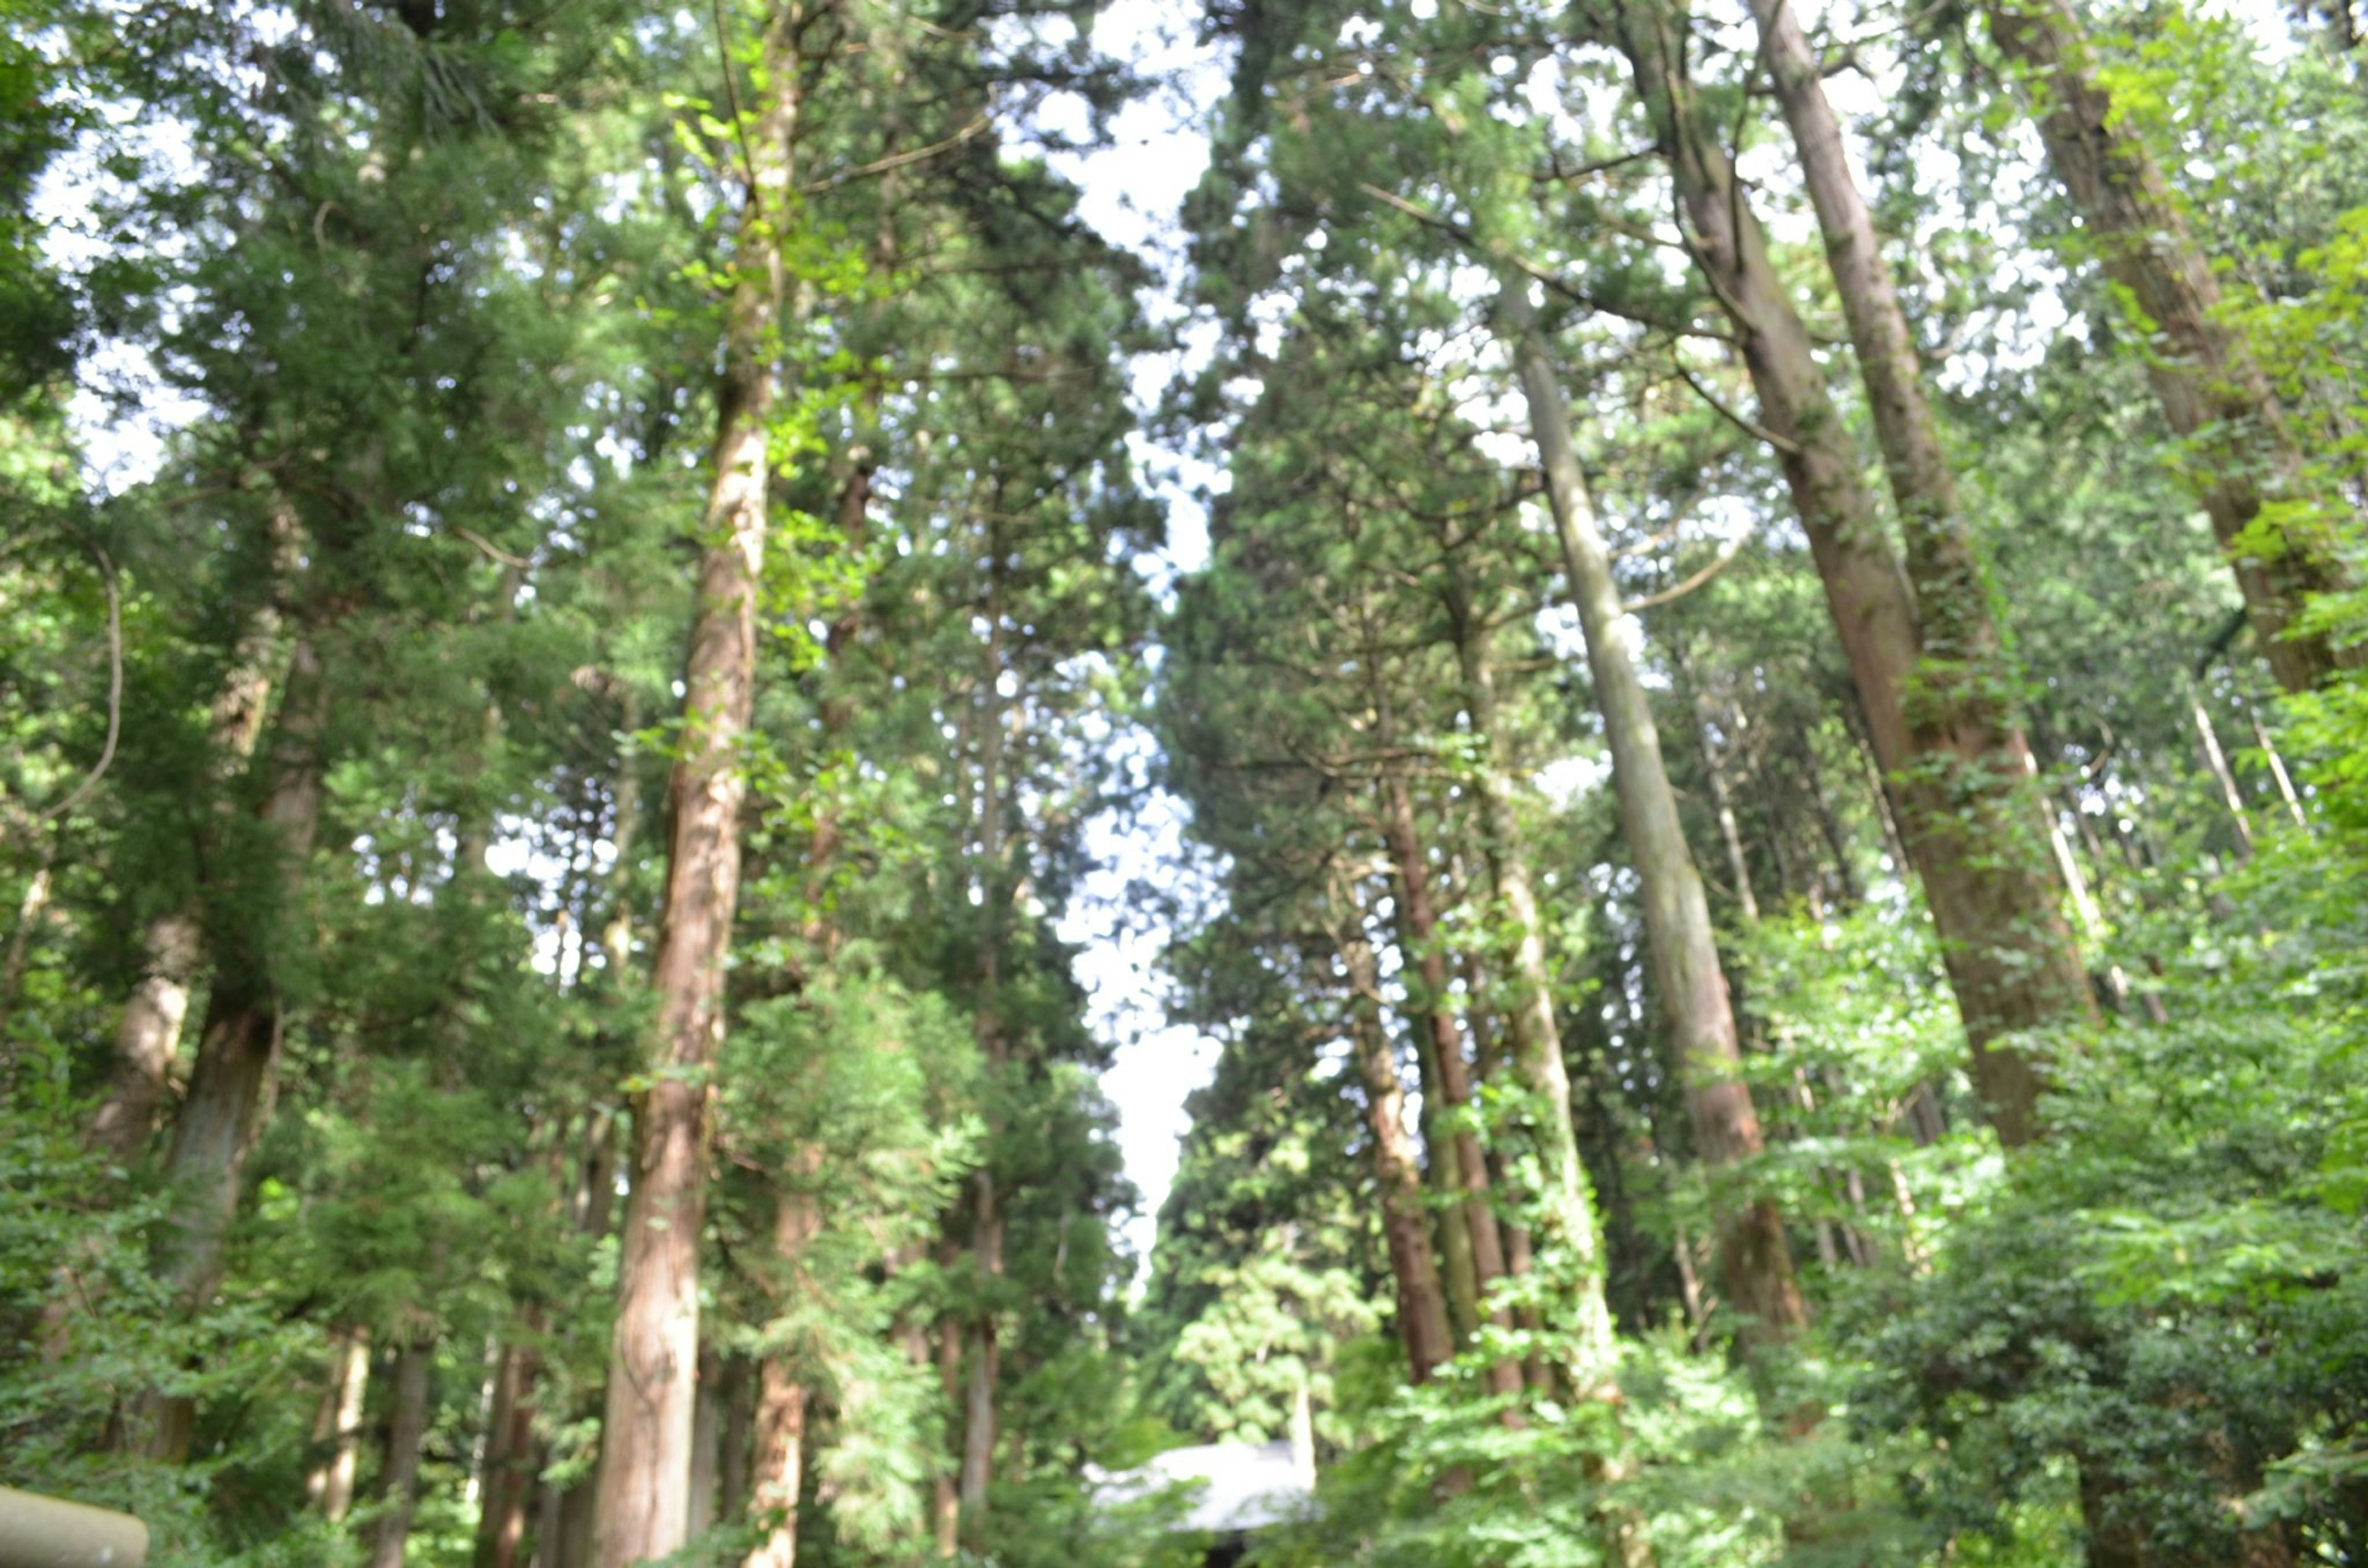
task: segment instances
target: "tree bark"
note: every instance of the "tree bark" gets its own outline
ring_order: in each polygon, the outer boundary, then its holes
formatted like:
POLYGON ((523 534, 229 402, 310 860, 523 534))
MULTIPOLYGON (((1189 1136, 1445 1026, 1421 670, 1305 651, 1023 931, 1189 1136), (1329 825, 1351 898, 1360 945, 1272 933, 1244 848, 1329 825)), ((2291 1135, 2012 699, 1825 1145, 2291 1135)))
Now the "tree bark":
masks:
POLYGON ((1612 1354, 1611 1325, 1604 1291, 1602 1240, 1590 1183, 1578 1154, 1566 1065, 1563 1058, 1536 904, 1511 829, 1508 801, 1503 796, 1493 756, 1485 763, 1481 797, 1482 835, 1496 892, 1516 930, 1511 959, 1518 993, 1508 1014, 1515 1073, 1544 1118, 1534 1142, 1544 1189, 1538 1193, 1545 1243, 1558 1247, 1576 1273, 1568 1282, 1576 1387, 1588 1394, 1607 1387, 1612 1354))
POLYGON ((2308 690, 2339 666, 2359 664, 2360 650, 2339 652, 2321 635, 2297 632, 2296 619, 2310 597, 2348 586, 2348 576, 2328 539, 2287 533, 2270 555, 2255 553, 2239 537, 2257 520, 2268 490, 2292 486, 2302 467, 2294 438, 2272 388, 2237 335, 2216 318, 2220 286, 2137 129, 2116 117, 2110 92, 2098 80, 2088 36, 2077 14, 2061 0, 1987 0, 1988 28, 2000 51, 2025 73, 2035 100, 2037 127, 2057 176, 2084 219, 2087 235, 2107 277, 2124 292, 2146 335, 2147 374, 2169 424, 2192 449, 2188 455, 2216 537, 2232 562, 2259 644, 2281 685, 2289 691, 2308 690))
MULTIPOLYGON (((1383 781, 1385 836, 1398 874, 1397 913, 1406 964, 1419 978, 1420 994, 1411 1000, 1419 1012, 1416 1027, 1428 1028, 1443 1115, 1468 1108, 1473 1096, 1463 1042, 1451 1004, 1444 956, 1439 942, 1427 860, 1417 825, 1410 792, 1401 776, 1391 770, 1383 781)), ((1484 1150, 1475 1132, 1464 1126, 1448 1136, 1449 1153, 1461 1187, 1463 1226, 1470 1246, 1477 1309, 1489 1321, 1508 1331, 1513 1325, 1509 1311, 1488 1301, 1492 1288, 1506 1273, 1501 1230, 1493 1204, 1492 1185, 1484 1150)), ((1490 1365, 1486 1377, 1492 1393, 1519 1393, 1524 1381, 1519 1363, 1505 1359, 1490 1365)))
POLYGON ((393 1407, 380 1487, 382 1509, 374 1529, 368 1568, 403 1568, 411 1525, 416 1506, 419 1465, 429 1416, 429 1381, 435 1341, 424 1329, 405 1342, 396 1356, 393 1374, 393 1407))
POLYGON ((757 1387, 750 1360, 742 1355, 726 1356, 723 1362, 723 1420, 719 1467, 720 1520, 728 1525, 737 1523, 746 1511, 750 1497, 757 1387))
MULTIPOLYGON (((2095 1006, 2068 934, 2016 765, 2001 778, 1995 759, 2021 740, 1951 729, 1949 703, 1936 710, 1923 699, 1925 636, 1915 596, 1858 473, 1858 455, 1828 395, 1806 331, 1768 256, 1764 235, 1687 84, 1669 12, 1639 9, 1620 14, 1620 38, 1675 179, 1695 255, 1740 339, 1766 431, 1773 437, 1861 700, 1879 762, 1898 785, 1907 850, 1921 878, 1973 1052, 1975 1082, 2001 1142, 2014 1147, 2040 1135, 2036 1104, 2044 1083, 2041 1064, 2001 1040, 2021 1030, 2094 1021, 2095 1006)), ((1953 657, 1986 608, 1964 600, 1935 606, 1936 653, 1953 657)))
POLYGON ((793 220, 791 140, 797 124, 801 74, 792 7, 768 24, 762 48, 758 106, 747 128, 748 174, 726 318, 712 481, 700 531, 704 546, 689 639, 681 747, 670 778, 671 832, 664 921, 651 975, 658 1001, 658 1034, 649 1085, 635 1097, 634 1176, 619 1255, 620 1295, 604 1407, 601 1466, 594 1526, 593 1568, 622 1568, 676 1551, 686 1539, 699 1330, 699 1256, 704 1212, 711 1067, 724 1028, 723 983, 740 881, 739 816, 746 788, 738 753, 752 716, 757 658, 756 618, 767 534, 770 429, 779 394, 775 339, 785 294, 785 251, 793 220))
POLYGON ((1441 1278, 1431 1244, 1418 1162, 1406 1125, 1404 1089, 1380 1012, 1380 983, 1374 954, 1361 929, 1361 911, 1357 912, 1360 928, 1341 937, 1338 950, 1348 971, 1350 1040, 1364 1085, 1375 1179, 1381 1200, 1383 1224, 1396 1289, 1399 1333, 1407 1353, 1411 1381, 1427 1382, 1435 1368, 1454 1357, 1455 1342, 1441 1278))
MULTIPOLYGON (((256 892, 262 904, 236 931, 217 934, 213 986, 192 1074, 176 1121, 165 1173, 174 1199, 159 1247, 160 1272, 185 1308, 195 1311, 210 1301, 222 1281, 228 1234, 238 1206, 245 1165, 269 1117, 284 1018, 276 949, 288 943, 322 809, 327 693, 310 636, 301 634, 292 651, 261 811, 268 866, 256 892)), ((186 1398, 153 1395, 143 1399, 126 1437, 153 1458, 176 1463, 187 1457, 195 1409, 186 1398)))
MULTIPOLYGON (((999 1008, 1008 880, 1005 877, 1003 751, 1006 719, 1000 685, 1005 667, 1004 586, 1006 567, 999 524, 988 524, 985 544, 987 581, 985 608, 987 631, 981 677, 979 838, 981 913, 978 957, 978 1004, 973 1026, 994 1084, 998 1084, 1009 1063, 1009 1040, 999 1008)), ((993 1291, 1003 1272, 1004 1222, 993 1164, 984 1161, 973 1176, 973 1254, 984 1301, 970 1328, 958 1502, 963 1542, 974 1551, 983 1546, 996 1434, 996 1398, 1001 1356, 993 1291)), ((990 1138, 1004 1131, 991 1106, 988 1120, 990 1138)))
MULTIPOLYGON (((750 1517, 766 1529, 765 1537, 745 1560, 744 1568, 791 1568, 796 1555, 799 1497, 803 1482, 803 1448, 809 1399, 804 1371, 792 1346, 776 1346, 760 1361, 754 1428, 750 1517)), ((775 1282, 777 1302, 785 1305, 801 1291, 807 1250, 821 1232, 823 1215, 814 1200, 798 1186, 799 1178, 810 1178, 818 1164, 819 1150, 809 1150, 787 1175, 774 1217, 771 1253, 781 1273, 775 1282)))
POLYGON ((698 1384, 694 1408, 687 1534, 694 1540, 712 1528, 715 1521, 722 1438, 721 1359, 712 1344, 702 1346, 698 1361, 698 1384))
MULTIPOLYGON (((1525 397, 1563 555, 1612 761, 1612 791, 1620 800, 1620 825, 1641 892, 1646 944, 1693 1134, 1694 1153, 1714 1173, 1755 1157, 1764 1146, 1748 1084, 1717 940, 1710 930, 1710 907, 1660 753, 1660 733, 1620 623, 1626 612, 1570 437, 1570 414, 1531 318, 1528 278, 1505 288, 1499 305, 1525 397)), ((1788 1335, 1810 1320, 1793 1272, 1793 1253, 1774 1202, 1719 1202, 1719 1282, 1746 1322, 1746 1335, 1788 1335)), ((1486 633, 1460 589, 1452 607, 1464 683, 1473 693, 1473 724, 1494 752, 1486 633)))
MULTIPOLYGON (((199 912, 192 904, 154 915, 142 932, 142 971, 120 1018, 110 1084, 89 1126, 89 1143, 119 1165, 131 1165, 145 1152, 169 1090, 169 1080, 202 950, 199 912)), ((274 595, 268 592, 263 604, 247 621, 233 647, 230 664, 211 706, 209 758, 215 783, 224 782, 245 767, 263 731, 286 627, 274 595)), ((291 507, 274 506, 268 532, 274 585, 291 579, 298 569, 302 532, 291 507)))
MULTIPOLYGON (((941 1560, 954 1558, 959 1551, 960 1503, 956 1473, 941 1466, 932 1477, 931 1519, 935 1555, 941 1560)), ((962 1327, 958 1318, 949 1313, 939 1322, 936 1351, 943 1405, 951 1418, 956 1408, 959 1392, 962 1358, 962 1327)))
MULTIPOLYGON (((525 1536, 529 1509, 534 1492, 534 1392, 541 1358, 529 1344, 512 1344, 505 1348, 497 1376, 485 1447, 481 1509, 473 1553, 475 1568, 515 1568, 525 1536)), ((529 1309, 526 1325, 529 1335, 540 1333, 541 1312, 529 1309)))
POLYGON ((324 1450, 319 1463, 307 1474, 307 1495, 331 1524, 341 1523, 351 1506, 358 1467, 360 1434, 370 1368, 369 1334, 366 1328, 355 1327, 332 1331, 327 1375, 312 1434, 313 1443, 324 1450))

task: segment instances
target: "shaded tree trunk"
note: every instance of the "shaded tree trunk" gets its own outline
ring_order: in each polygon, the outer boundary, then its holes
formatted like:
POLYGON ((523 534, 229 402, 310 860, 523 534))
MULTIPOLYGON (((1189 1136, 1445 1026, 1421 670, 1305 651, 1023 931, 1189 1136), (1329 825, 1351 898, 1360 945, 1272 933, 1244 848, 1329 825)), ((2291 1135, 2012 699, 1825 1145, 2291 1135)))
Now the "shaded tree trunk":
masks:
POLYGON ((722 1437, 721 1359, 712 1344, 702 1346, 699 1359, 697 1393, 694 1406, 691 1463, 687 1532, 693 1540, 712 1528, 715 1521, 722 1437))
POLYGON ((1396 1288, 1399 1334, 1408 1354, 1410 1379, 1417 1384, 1427 1381, 1434 1369, 1453 1357, 1455 1344, 1441 1278, 1431 1244, 1418 1163, 1405 1122, 1405 1097, 1396 1062, 1381 1018, 1378 966, 1361 930, 1361 911, 1359 930, 1339 938, 1339 952, 1348 971, 1350 1040, 1364 1085, 1376 1185, 1381 1199, 1383 1225, 1396 1288))
MULTIPOLYGON (((541 1355, 528 1343, 506 1346, 497 1374, 484 1459, 482 1501, 473 1554, 475 1568, 515 1568, 525 1536, 534 1488, 534 1391, 540 1371, 541 1355)), ((529 1337, 541 1332, 541 1310, 529 1309, 525 1328, 529 1337)))
POLYGON ((757 1386, 750 1361, 744 1356, 733 1355, 723 1358, 723 1417, 719 1466, 720 1519, 728 1526, 737 1522, 746 1511, 750 1496, 757 1386))
POLYGON ((435 1340, 424 1330, 406 1341, 396 1356, 392 1375, 393 1399, 385 1457, 379 1482, 382 1510, 374 1528, 368 1568, 403 1568, 417 1498, 419 1465, 429 1417, 429 1381, 435 1340))
MULTIPOLYGON (((2036 1103, 2044 1081, 2039 1062, 1997 1042, 2019 1030, 2093 1020, 2095 1006, 2066 926, 2017 767, 1998 778, 1993 744, 1979 733, 1958 738, 1921 698, 1924 636, 1916 598, 1859 476, 1857 453, 1828 396, 1808 335, 1768 256, 1764 234, 1688 85, 1671 12, 1622 11, 1618 32, 1677 185, 1695 252, 1739 338, 1766 430, 1777 447, 1884 768, 1898 783, 1907 850, 1924 883, 1946 965, 1973 1049, 1975 1082, 2002 1142, 2018 1146, 2039 1135, 2036 1103)), ((1981 606, 1962 602, 1935 606, 1936 626, 1962 638, 1981 606)))
MULTIPOLYGON (((284 1018, 278 958, 290 932, 322 810, 327 693, 310 635, 300 634, 292 653, 260 814, 265 833, 256 905, 237 930, 219 934, 214 979, 195 1064, 176 1123, 165 1169, 174 1199, 160 1245, 160 1271, 180 1302, 193 1311, 210 1300, 221 1283, 227 1238, 240 1199, 245 1165, 269 1117, 284 1018)), ((195 1410, 185 1397, 145 1398, 127 1434, 134 1447, 175 1463, 186 1458, 195 1410)))
MULTIPOLYGON (((199 910, 191 903, 152 917, 142 935, 142 970, 119 1022, 110 1083, 89 1125, 89 1143, 120 1165, 131 1165, 144 1153, 168 1094, 170 1075, 202 952, 199 910)), ((271 593, 245 624, 210 710, 209 754, 215 782, 223 782, 244 769, 261 735, 281 656, 285 620, 271 593)), ((273 585, 290 581, 299 568, 301 529, 291 507, 274 506, 268 526, 273 585)))
MULTIPOLYGON (((752 1489, 748 1512, 767 1533, 745 1560, 745 1568, 791 1568, 796 1555, 799 1498, 803 1483, 803 1441, 810 1398, 803 1370, 792 1347, 777 1346, 759 1364, 753 1426, 752 1489)), ((819 1150, 802 1151, 798 1168, 791 1172, 776 1209, 772 1238, 773 1258, 782 1272, 775 1283, 778 1303, 784 1305, 802 1289, 806 1251, 822 1229, 822 1212, 814 1199, 795 1185, 799 1178, 810 1178, 819 1165, 819 1150)))
MULTIPOLYGON (((1383 780, 1383 829, 1398 876, 1398 918, 1406 964, 1419 983, 1420 994, 1408 999, 1417 1013, 1417 1027, 1429 1028, 1443 1115, 1466 1109, 1474 1097, 1463 1040, 1454 1017, 1431 894, 1429 867, 1416 822, 1411 795, 1402 777, 1393 770, 1383 780)), ((1510 1312, 1489 1301, 1490 1290, 1506 1273, 1500 1226, 1493 1204, 1491 1182, 1486 1154, 1476 1133, 1465 1126, 1447 1135, 1454 1172, 1460 1178, 1463 1226, 1470 1244, 1477 1308, 1500 1327, 1512 1327, 1510 1312)), ((1523 1387, 1520 1365, 1504 1360, 1489 1367, 1490 1392, 1514 1394, 1523 1387)))
POLYGON ((676 1551, 686 1539, 699 1331, 699 1260, 707 1175, 709 1071, 723 1030, 723 983, 742 869, 738 818, 747 786, 737 757, 753 710, 757 655, 756 618, 768 528, 770 429, 779 392, 775 339, 785 295, 784 247, 792 236, 791 150, 803 74, 795 51, 795 7, 775 14, 762 41, 764 95, 746 129, 748 168, 726 315, 712 478, 700 534, 705 540, 690 631, 680 746, 670 780, 671 829, 664 920, 651 974, 659 1007, 652 1079, 634 1104, 634 1176, 619 1252, 620 1294, 605 1400, 592 1568, 621 1568, 676 1551))
POLYGON ((1542 1113, 1533 1139, 1544 1189, 1538 1194, 1545 1245, 1559 1249, 1575 1273, 1567 1288, 1573 1382, 1583 1397, 1601 1397, 1608 1389, 1614 1353, 1605 1283, 1605 1256, 1592 1185, 1579 1155, 1568 1075, 1554 1014, 1539 916, 1497 757, 1493 698, 1476 664, 1464 667, 1466 711, 1484 747, 1480 800, 1482 839, 1497 896, 1514 929, 1511 965, 1516 994, 1508 1014, 1515 1074, 1542 1113))
POLYGON ((2333 648, 2323 634, 2299 633, 2296 619, 2310 597, 2347 586, 2347 576, 2329 540, 2289 531, 2271 555, 2254 554, 2238 538, 2259 518, 2265 494, 2295 482, 2301 465, 2292 434, 2271 385, 2236 333, 2217 318, 2220 285, 2136 127, 2120 119, 2098 74, 2083 23, 2063 0, 1990 0, 1985 6, 1991 35, 2002 53, 2027 74, 2042 142, 2108 278, 2123 290, 2145 324, 2146 371, 2169 426, 2193 447, 2187 460, 2202 479, 2201 498, 2242 589, 2248 620, 2278 681, 2287 691, 2306 691, 2340 665, 2356 665, 2364 654, 2333 648))
MULTIPOLYGON (((959 1552, 960 1499, 955 1471, 941 1466, 932 1478, 931 1517, 934 1554, 940 1559, 951 1559, 959 1552)), ((938 1324, 937 1357, 943 1405, 951 1419, 957 1408, 961 1381, 962 1353, 962 1331, 959 1320, 949 1313, 938 1324)))

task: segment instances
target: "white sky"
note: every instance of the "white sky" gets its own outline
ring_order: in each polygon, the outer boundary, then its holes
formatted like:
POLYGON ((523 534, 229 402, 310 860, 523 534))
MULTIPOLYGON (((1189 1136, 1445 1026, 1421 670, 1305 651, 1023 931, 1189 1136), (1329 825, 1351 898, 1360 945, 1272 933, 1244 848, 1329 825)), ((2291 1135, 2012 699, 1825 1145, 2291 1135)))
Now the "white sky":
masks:
MULTIPOLYGON (((1086 846, 1097 863, 1062 922, 1061 937, 1084 948, 1076 972, 1091 995, 1092 1025, 1100 1038, 1115 1043, 1115 1062, 1102 1084, 1121 1117, 1119 1140, 1129 1175, 1143 1193, 1143 1207, 1124 1229, 1129 1244, 1146 1259, 1155 1236, 1156 1212, 1174 1179, 1189 1095, 1209 1080, 1218 1053, 1215 1041, 1166 1022, 1159 960, 1170 934, 1166 925, 1129 900, 1130 885, 1172 889, 1186 873, 1181 802, 1158 793, 1136 814, 1108 813, 1088 825, 1086 846)), ((1180 207, 1208 164, 1208 143, 1199 129, 1227 84, 1214 53, 1192 42, 1199 6, 1169 0, 1118 0, 1097 21, 1092 41, 1098 50, 1167 80, 1163 88, 1119 111, 1113 124, 1114 145, 1090 154, 1056 156, 1054 165, 1082 188, 1081 215, 1109 240, 1145 255, 1164 281, 1144 299, 1156 322, 1182 321, 1180 207)), ((1156 582, 1202 564, 1208 549, 1205 516, 1196 492, 1221 481, 1206 465, 1159 447, 1139 433, 1130 441, 1144 478, 1168 507, 1169 545, 1158 559, 1139 563, 1156 582)), ((1144 356, 1134 368, 1134 396, 1147 413, 1180 369, 1181 355, 1144 356)), ((1082 109, 1054 103, 1041 119, 1064 131, 1082 131, 1082 109)), ((1118 742, 1148 754, 1149 737, 1137 734, 1118 742)))

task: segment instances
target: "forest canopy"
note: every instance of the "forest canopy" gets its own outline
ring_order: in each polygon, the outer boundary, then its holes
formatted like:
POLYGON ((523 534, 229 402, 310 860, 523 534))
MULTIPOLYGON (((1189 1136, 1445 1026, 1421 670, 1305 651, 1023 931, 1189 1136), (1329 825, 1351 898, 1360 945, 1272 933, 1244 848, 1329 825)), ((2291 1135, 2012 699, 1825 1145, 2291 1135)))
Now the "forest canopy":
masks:
POLYGON ((159 1568, 889 1568, 898 1564, 1497 1568, 2285 1568, 2368 1561, 2368 50, 2357 0, 0 0, 0 1486, 136 1515, 159 1568), (1208 1056, 1165 1191, 1127 1170, 1112 1067, 1197 1039, 1208 1056), (1232 1527, 1140 1479, 1182 1449, 1294 1478, 1232 1527), (1131 1040, 1111 976, 1164 1007, 1164 1032, 1131 1040))

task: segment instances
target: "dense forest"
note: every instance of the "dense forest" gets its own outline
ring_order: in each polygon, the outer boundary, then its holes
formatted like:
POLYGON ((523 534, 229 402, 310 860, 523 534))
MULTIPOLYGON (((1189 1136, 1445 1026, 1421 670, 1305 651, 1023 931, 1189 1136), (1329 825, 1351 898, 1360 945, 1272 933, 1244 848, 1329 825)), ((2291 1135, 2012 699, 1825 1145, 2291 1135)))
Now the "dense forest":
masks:
POLYGON ((2237 1568, 2368 1561, 2368 19, 2354 0, 2222 10, 2198 0, 0 0, 0 1484, 137 1514, 160 1566, 516 1568, 1259 1564, 2237 1568), (1214 1044, 1165 1197, 1133 1185, 1105 1075, 1128 1046, 1085 975, 1122 930, 1154 934, 1169 1028, 1214 1044), (1109 1480, 1183 1445, 1292 1441, 1315 1460, 1314 1501, 1238 1541, 1109 1480), (1139 243, 1090 219, 1182 147, 1206 170, 1139 243))

